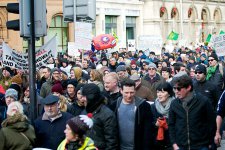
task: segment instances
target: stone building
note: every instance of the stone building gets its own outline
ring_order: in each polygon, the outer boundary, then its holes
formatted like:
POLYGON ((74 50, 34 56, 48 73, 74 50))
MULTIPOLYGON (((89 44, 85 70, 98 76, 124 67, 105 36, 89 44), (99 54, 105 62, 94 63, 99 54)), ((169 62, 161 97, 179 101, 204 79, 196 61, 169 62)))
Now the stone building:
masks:
MULTIPOLYGON (((93 24, 93 36, 105 33, 110 33, 115 32, 119 38, 119 42, 117 48, 122 47, 126 47, 128 39, 134 39, 138 42, 138 37, 142 35, 155 35, 161 37, 164 42, 166 42, 166 38, 171 31, 179 33, 179 39, 185 39, 189 42, 204 42, 208 34, 218 34, 221 30, 225 30, 225 0, 96 0, 96 20, 93 24)), ((52 37, 57 33, 58 52, 66 52, 67 48, 67 42, 72 42, 74 39, 73 23, 64 23, 62 15, 63 13, 63 0, 47 0, 47 16, 48 30, 47 36, 37 41, 36 46, 39 47, 48 41, 52 37)), ((18 16, 7 12, 6 7, 7 3, 14 2, 18 2, 18 0, 0 0, 0 38, 7 43, 14 49, 21 51, 27 49, 28 46, 26 41, 20 38, 19 32, 7 30, 6 25, 6 21, 18 18, 18 16)))

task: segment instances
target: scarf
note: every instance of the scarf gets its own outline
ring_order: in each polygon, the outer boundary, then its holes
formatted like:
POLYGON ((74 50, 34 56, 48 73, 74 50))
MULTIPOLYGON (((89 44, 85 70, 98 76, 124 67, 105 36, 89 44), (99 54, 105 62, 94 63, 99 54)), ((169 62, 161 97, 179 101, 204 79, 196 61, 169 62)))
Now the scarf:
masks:
POLYGON ((159 102, 158 97, 155 101, 155 105, 157 112, 161 114, 167 118, 168 118, 168 115, 171 103, 174 99, 174 97, 169 97, 165 106, 164 106, 159 102))
POLYGON ((213 76, 211 75, 215 74, 217 67, 217 66, 212 67, 211 65, 208 69, 207 73, 206 80, 208 80, 213 76))

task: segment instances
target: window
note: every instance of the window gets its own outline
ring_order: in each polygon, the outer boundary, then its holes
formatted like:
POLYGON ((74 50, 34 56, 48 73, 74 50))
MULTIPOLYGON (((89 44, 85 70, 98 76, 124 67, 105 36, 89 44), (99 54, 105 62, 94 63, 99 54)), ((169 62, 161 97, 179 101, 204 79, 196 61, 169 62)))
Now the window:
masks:
POLYGON ((63 17, 58 15, 54 17, 53 16, 50 27, 49 28, 48 34, 49 40, 56 35, 58 48, 57 47, 57 52, 59 52, 66 53, 67 51, 68 35, 68 23, 63 22, 63 17))
POLYGON ((126 17, 126 31, 127 39, 135 39, 135 35, 136 25, 136 17, 126 17))
POLYGON ((105 16, 105 32, 106 34, 110 34, 114 32, 117 33, 117 17, 115 16, 105 16))
MULTIPOLYGON (((43 44, 44 46, 44 40, 43 39, 45 38, 42 37, 38 39, 35 41, 35 48, 37 49, 41 47, 43 44)), ((27 54, 28 50, 28 41, 24 39, 23 40, 23 52, 26 52, 27 54)))

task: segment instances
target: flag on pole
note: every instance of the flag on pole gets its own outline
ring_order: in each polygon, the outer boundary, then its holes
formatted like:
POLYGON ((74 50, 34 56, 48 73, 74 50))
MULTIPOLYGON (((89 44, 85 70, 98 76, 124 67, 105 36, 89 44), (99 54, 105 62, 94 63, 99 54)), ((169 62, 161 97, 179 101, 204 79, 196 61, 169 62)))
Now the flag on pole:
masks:
POLYGON ((225 34, 225 33, 222 29, 219 34, 225 34))
POLYGON ((209 33, 206 39, 206 42, 209 43, 211 39, 212 35, 210 34, 209 33))
POLYGON ((173 31, 168 35, 167 39, 170 40, 177 40, 179 35, 179 34, 173 31))

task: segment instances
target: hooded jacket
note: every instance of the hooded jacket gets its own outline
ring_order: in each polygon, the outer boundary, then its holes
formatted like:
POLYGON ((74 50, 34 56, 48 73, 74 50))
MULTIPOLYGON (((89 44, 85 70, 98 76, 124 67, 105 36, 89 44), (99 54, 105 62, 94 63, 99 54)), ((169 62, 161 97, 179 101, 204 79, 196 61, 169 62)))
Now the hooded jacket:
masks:
POLYGON ((26 116, 21 114, 16 114, 16 115, 8 117, 2 124, 2 128, 3 127, 0 132, 0 142, 1 140, 0 149, 3 150, 30 150, 32 149, 35 142, 35 137, 36 139, 34 128, 29 124, 26 116))

